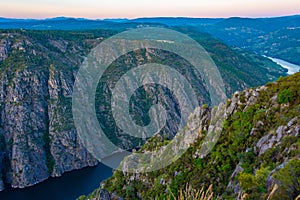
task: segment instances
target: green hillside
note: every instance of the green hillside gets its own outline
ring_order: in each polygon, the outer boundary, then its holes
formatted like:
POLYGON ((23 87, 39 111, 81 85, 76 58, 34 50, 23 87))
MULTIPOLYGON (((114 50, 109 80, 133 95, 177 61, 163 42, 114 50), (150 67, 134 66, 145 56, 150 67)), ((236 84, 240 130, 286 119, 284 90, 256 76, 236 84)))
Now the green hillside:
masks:
MULTIPOLYGON (((295 199, 300 193, 300 146, 299 135, 300 121, 299 117, 300 109, 300 73, 285 78, 281 78, 277 81, 258 88, 235 93, 226 105, 219 107, 224 109, 227 115, 221 135, 216 145, 210 153, 204 158, 199 158, 199 151, 204 137, 207 132, 207 127, 199 127, 201 133, 198 139, 176 162, 161 170, 142 174, 134 174, 115 171, 113 176, 104 182, 101 187, 111 192, 112 197, 120 196, 126 199, 173 199, 180 196, 185 192, 199 191, 212 185, 213 199, 234 199, 238 197, 244 199, 295 199), (233 108, 233 112, 228 112, 233 108)), ((148 151, 166 144, 164 139, 157 136, 145 145, 140 151, 148 151)), ((83 196, 79 199, 97 198, 106 191, 98 189, 87 197, 83 196)), ((203 107, 201 113, 209 113, 211 109, 203 107)), ((202 120, 202 118, 194 118, 194 120, 202 120)), ((194 199, 190 197, 181 199, 194 199)))

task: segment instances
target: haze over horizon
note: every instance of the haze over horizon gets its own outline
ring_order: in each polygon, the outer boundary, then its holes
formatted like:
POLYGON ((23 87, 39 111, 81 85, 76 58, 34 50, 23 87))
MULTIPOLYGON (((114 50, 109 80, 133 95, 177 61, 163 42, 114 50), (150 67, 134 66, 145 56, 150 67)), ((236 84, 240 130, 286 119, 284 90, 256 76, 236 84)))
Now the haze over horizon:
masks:
POLYGON ((7 1, 1 0, 0 5, 0 9, 1 17, 12 18, 33 18, 40 19, 61 16, 80 18, 98 19, 113 18, 127 18, 129 19, 145 17, 173 17, 216 18, 239 17, 270 17, 292 15, 296 15, 300 13, 300 1, 296 0, 288 0, 284 1, 280 0, 267 0, 263 1, 255 0, 251 1, 231 0, 202 0, 201 2, 198 0, 188 0, 175 2, 171 0, 151 0, 111 0, 107 1, 89 0, 85 1, 75 0, 67 0, 63 1, 55 0, 43 0, 45 1, 31 0, 26 1, 18 0, 13 0, 7 1))

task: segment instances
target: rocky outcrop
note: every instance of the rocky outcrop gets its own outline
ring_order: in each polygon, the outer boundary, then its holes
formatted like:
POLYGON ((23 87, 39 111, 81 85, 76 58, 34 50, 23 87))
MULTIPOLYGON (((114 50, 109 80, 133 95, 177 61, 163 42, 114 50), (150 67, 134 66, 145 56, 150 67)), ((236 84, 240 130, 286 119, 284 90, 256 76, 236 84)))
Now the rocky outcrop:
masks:
POLYGON ((100 190, 99 199, 100 200, 110 200, 111 199, 110 196, 109 192, 105 190, 100 190))
POLYGON ((0 61, 1 61, 5 60, 8 56, 8 54, 10 50, 11 46, 10 48, 10 41, 4 37, 3 39, 0 39, 0 61))
POLYGON ((16 72, 14 77, 8 77, 7 73, 1 77, 0 84, 1 119, 1 126, 0 133, 4 140, 2 144, 4 148, 2 153, 0 164, 2 171, 2 179, 14 187, 21 188, 30 186, 42 181, 52 176, 60 176, 62 173, 87 166, 92 166, 97 164, 97 160, 90 155, 80 142, 74 126, 71 122, 71 101, 66 101, 63 105, 61 102, 70 97, 72 90, 72 84, 73 80, 68 77, 60 76, 60 72, 50 72, 47 70, 36 70, 33 68, 27 67, 16 72), (56 80, 54 76, 59 76, 56 80), (65 119, 70 117, 67 121, 65 119))
POLYGON ((242 191, 242 189, 239 182, 238 182, 237 178, 240 172, 244 171, 243 167, 242 169, 240 162, 236 167, 230 178, 230 180, 227 186, 226 190, 231 193, 235 195, 236 196, 238 196, 242 191))
POLYGON ((74 75, 78 69, 75 67, 81 63, 84 52, 82 43, 60 39, 52 38, 51 34, 46 36, 40 35, 35 37, 34 33, 28 33, 25 31, 17 31, 10 33, 2 33, 0 36, 0 60, 1 64, 0 83, 0 190, 4 189, 4 183, 7 183, 16 188, 23 188, 33 185, 51 177, 60 176, 65 172, 89 166, 95 166, 98 162, 84 147, 77 136, 76 130, 72 120, 71 98, 74 79, 74 75))
POLYGON ((5 189, 4 184, 2 178, 0 181, 0 191, 3 191, 5 189))
POLYGON ((78 169, 82 168, 86 166, 93 166, 98 163, 96 159, 90 154, 87 151, 81 143, 77 135, 76 129, 73 123, 71 103, 72 87, 74 80, 73 74, 69 77, 60 72, 55 70, 53 66, 50 69, 48 83, 49 97, 50 101, 48 105, 49 127, 49 141, 51 141, 49 145, 49 149, 51 153, 53 165, 53 170, 51 174, 53 176, 59 176, 66 171, 70 171, 74 169, 78 169))
POLYGON ((267 150, 273 147, 273 145, 279 145, 283 137, 289 136, 293 136, 297 137, 299 134, 300 127, 296 124, 297 120, 297 117, 296 117, 291 120, 290 120, 286 126, 279 126, 275 132, 276 133, 270 133, 261 138, 256 145, 256 150, 257 150, 259 155, 260 155, 264 154, 267 150), (295 122, 295 127, 294 125, 295 122))
POLYGON ((13 187, 26 187, 46 179, 48 176, 46 161, 46 156, 44 136, 48 130, 47 98, 48 94, 47 89, 47 76, 44 72, 30 71, 25 69, 25 70, 16 72, 16 76, 12 78, 10 83, 3 82, 2 88, 6 90, 3 96, 4 97, 1 102, 5 102, 2 112, 2 119, 3 127, 2 131, 7 145, 6 144, 7 159, 11 163, 6 163, 11 166, 10 171, 7 171, 5 176, 8 182, 11 182, 13 187))

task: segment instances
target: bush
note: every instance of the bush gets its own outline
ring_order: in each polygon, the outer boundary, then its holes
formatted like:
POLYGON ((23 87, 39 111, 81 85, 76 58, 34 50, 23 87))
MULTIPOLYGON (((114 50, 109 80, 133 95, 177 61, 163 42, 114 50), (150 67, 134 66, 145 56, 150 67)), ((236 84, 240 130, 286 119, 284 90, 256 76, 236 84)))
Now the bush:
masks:
POLYGON ((256 185, 255 182, 255 178, 252 174, 246 173, 241 173, 238 178, 239 181, 243 190, 243 191, 248 192, 252 190, 256 185))
POLYGON ((260 192, 261 192, 265 193, 266 191, 266 182, 267 178, 270 173, 270 172, 269 168, 265 168, 263 167, 259 169, 256 172, 255 178, 257 186, 260 192))
POLYGON ((88 198, 86 196, 82 195, 76 200, 86 200, 88 198))
POLYGON ((276 192, 276 198, 273 199, 294 199, 299 195, 300 191, 300 161, 296 158, 288 162, 285 167, 284 167, 274 174, 275 181, 279 183, 279 188, 276 192))
POLYGON ((136 191, 134 187, 130 186, 126 186, 126 197, 130 199, 137 199, 136 195, 136 191))
POLYGON ((281 91, 278 95, 277 102, 280 104, 286 103, 290 102, 293 98, 293 93, 289 90, 291 89, 285 89, 281 91))

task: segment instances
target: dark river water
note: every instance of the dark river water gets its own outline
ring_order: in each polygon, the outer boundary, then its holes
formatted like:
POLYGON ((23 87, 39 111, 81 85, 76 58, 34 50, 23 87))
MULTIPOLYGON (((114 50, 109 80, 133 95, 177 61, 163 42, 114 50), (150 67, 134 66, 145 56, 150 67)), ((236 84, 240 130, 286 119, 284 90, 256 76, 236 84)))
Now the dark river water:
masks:
POLYGON ((84 194, 88 194, 95 189, 99 187, 101 181, 109 178, 112 174, 112 169, 102 164, 100 164, 94 167, 89 167, 74 171, 66 173, 61 177, 55 178, 51 178, 45 181, 34 186, 23 189, 14 189, 6 187, 4 191, 0 192, 0 200, 73 200, 84 194))
MULTIPOLYGON (((77 199, 80 195, 86 195, 90 193, 100 186, 100 182, 112 176, 113 170, 109 167, 101 163, 94 167, 87 167, 82 169, 69 172, 65 173, 60 177, 55 178, 51 178, 43 182, 33 186, 23 189, 14 189, 7 186, 4 191, 0 192, 0 200, 73 200, 77 199)), ((118 152, 104 158, 102 161, 113 168, 117 168, 124 157, 129 155, 130 152, 124 151, 122 152, 118 152)))

